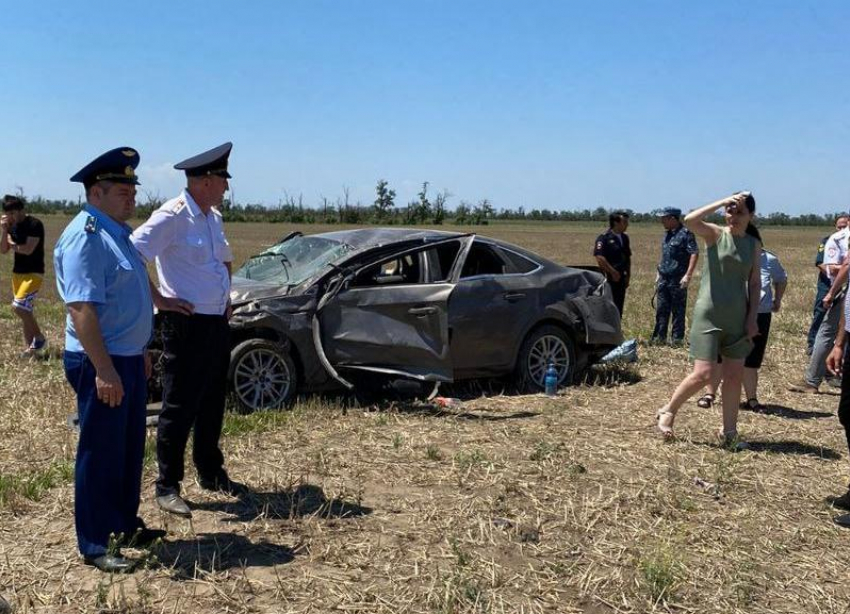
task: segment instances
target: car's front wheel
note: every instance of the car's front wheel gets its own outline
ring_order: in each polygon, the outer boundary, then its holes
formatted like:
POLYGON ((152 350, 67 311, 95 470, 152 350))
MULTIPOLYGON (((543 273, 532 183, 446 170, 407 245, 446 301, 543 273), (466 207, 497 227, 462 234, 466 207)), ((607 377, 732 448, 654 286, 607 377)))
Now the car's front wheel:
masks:
POLYGON ((543 325, 532 331, 525 340, 520 350, 516 367, 518 383, 521 390, 531 393, 543 391, 545 386, 544 380, 549 364, 554 364, 558 374, 558 387, 568 385, 572 383, 575 373, 575 351, 573 341, 563 329, 553 325, 543 325))
POLYGON ((251 412, 260 409, 280 409, 291 401, 295 393, 297 382, 297 374, 293 360, 280 344, 264 339, 249 339, 239 344, 232 350, 229 371, 229 377, 234 395, 241 409, 251 412))

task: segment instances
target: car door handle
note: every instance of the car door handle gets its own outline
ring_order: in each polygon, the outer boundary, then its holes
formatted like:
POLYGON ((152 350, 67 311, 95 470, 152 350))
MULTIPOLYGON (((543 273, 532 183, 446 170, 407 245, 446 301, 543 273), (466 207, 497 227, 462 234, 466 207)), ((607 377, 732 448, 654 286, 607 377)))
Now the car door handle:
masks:
POLYGON ((438 310, 436 307, 419 307, 417 308, 412 308, 408 310, 408 314, 414 315, 418 317, 424 317, 430 315, 436 314, 438 310))
POLYGON ((503 298, 508 301, 516 301, 522 299, 527 295, 525 293, 515 292, 508 292, 503 295, 503 298))

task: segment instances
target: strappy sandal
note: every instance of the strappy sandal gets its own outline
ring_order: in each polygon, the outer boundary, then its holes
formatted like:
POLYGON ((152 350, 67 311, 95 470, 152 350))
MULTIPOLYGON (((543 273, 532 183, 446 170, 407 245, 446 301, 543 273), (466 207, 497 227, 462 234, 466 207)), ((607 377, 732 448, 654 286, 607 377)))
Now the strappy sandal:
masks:
POLYGON ((716 395, 711 393, 706 393, 697 400, 696 404, 698 407, 707 409, 712 407, 716 399, 716 395))
POLYGON ((676 438, 673 429, 673 421, 676 415, 676 412, 671 412, 665 406, 656 412, 656 426, 662 437, 666 441, 671 441, 676 438), (662 424, 662 419, 666 416, 671 416, 670 425, 662 424))
POLYGON ((766 406, 760 403, 757 398, 753 397, 748 399, 740 404, 739 408, 742 409, 760 413, 764 412, 766 410, 766 406))

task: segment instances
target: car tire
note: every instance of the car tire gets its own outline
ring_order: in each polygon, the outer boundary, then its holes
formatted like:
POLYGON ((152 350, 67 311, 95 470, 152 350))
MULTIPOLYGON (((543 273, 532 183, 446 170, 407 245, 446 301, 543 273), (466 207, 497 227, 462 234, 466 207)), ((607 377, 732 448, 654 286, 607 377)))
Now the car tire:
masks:
POLYGON ((575 345, 571 338, 562 328, 549 324, 540 326, 529 333, 522 345, 519 352, 516 367, 516 380, 520 391, 528 393, 536 393, 544 390, 544 375, 550 361, 554 362, 559 372, 558 387, 573 384, 576 370, 575 345))
POLYGON ((297 387, 297 373, 295 364, 288 352, 280 344, 264 339, 249 339, 238 344, 231 353, 228 377, 233 395, 240 410, 250 412, 262 409, 279 409, 288 405, 294 398, 297 387))

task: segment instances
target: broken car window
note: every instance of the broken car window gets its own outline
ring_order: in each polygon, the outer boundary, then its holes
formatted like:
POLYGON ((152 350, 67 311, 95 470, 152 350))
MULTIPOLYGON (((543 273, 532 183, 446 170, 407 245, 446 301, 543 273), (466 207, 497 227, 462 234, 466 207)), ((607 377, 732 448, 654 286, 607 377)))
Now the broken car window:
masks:
POLYGON ((402 285, 444 282, 449 276, 460 249, 460 241, 452 241, 439 245, 383 260, 361 271, 351 283, 351 287, 370 287, 392 285, 402 285))
POLYGON ((416 252, 382 261, 363 270, 352 280, 351 287, 366 287, 407 284, 416 284, 422 282, 422 268, 420 264, 421 252, 416 252))
POLYGON ((233 276, 263 282, 297 285, 319 273, 330 263, 339 259, 352 249, 349 245, 336 241, 314 236, 299 236, 273 246, 267 250, 250 258, 233 276))

